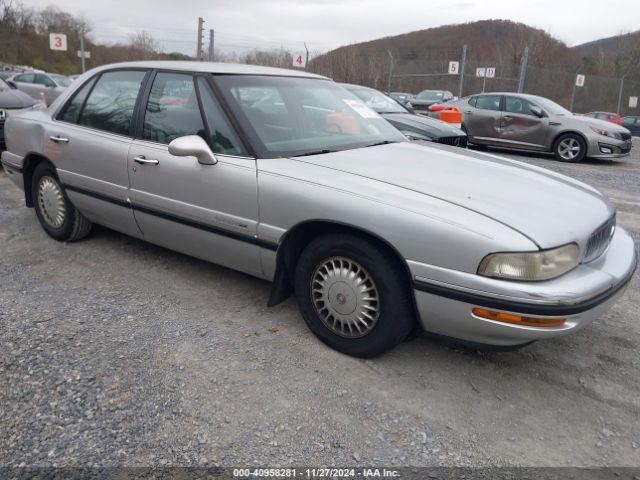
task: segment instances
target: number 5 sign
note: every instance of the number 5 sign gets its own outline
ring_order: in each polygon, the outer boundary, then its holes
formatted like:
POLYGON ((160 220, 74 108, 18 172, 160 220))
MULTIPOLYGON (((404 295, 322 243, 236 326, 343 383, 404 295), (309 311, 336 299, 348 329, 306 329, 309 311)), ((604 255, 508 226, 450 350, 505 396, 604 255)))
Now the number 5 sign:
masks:
POLYGON ((453 75, 457 75, 459 72, 459 62, 455 61, 450 61, 449 64, 448 73, 453 75))
POLYGON ((67 37, 65 34, 51 33, 49 38, 50 40, 50 49, 52 50, 67 51, 67 37))
POLYGON ((295 67, 304 68, 306 68, 306 53, 295 53, 294 52, 292 65, 295 67))

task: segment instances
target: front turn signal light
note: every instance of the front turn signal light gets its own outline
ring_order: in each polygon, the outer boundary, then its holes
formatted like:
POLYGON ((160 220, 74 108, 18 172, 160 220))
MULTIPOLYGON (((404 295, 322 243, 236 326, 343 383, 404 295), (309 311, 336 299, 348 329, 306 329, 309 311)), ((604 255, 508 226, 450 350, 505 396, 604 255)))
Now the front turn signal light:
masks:
POLYGON ((523 316, 514 314, 499 312, 477 307, 472 310, 473 315, 477 317, 505 323, 525 326, 540 327, 559 327, 565 324, 566 318, 560 318, 539 317, 523 316))

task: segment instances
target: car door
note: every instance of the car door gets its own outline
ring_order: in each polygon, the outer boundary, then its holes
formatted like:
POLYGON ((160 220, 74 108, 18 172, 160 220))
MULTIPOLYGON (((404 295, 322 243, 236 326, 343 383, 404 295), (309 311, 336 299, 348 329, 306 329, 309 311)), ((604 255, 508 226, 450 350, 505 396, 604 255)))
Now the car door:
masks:
POLYGON ((127 156, 132 139, 131 130, 134 108, 147 72, 143 70, 115 70, 96 75, 79 88, 70 99, 54 117, 54 121, 44 125, 44 152, 56 165, 58 174, 71 201, 89 220, 133 236, 141 236, 128 201, 129 181, 127 167, 127 156))
POLYGON ((39 97, 39 90, 38 86, 34 84, 35 78, 35 73, 25 73, 15 76, 12 80, 18 89, 28 94, 33 98, 38 99, 39 97))
POLYGON ((505 146, 527 149, 545 149, 546 140, 548 135, 549 127, 549 121, 547 116, 539 117, 533 111, 535 105, 525 98, 506 95, 504 99, 500 130, 500 138, 505 146))
POLYGON ((477 140, 482 143, 500 145, 501 105, 502 95, 479 95, 470 98, 468 102, 462 106, 463 114, 463 123, 471 140, 477 140))
POLYGON ((46 104, 49 105, 53 102, 58 95, 56 91, 57 84, 47 75, 43 74, 35 74, 34 84, 37 89, 37 96, 39 99, 40 93, 44 94, 46 104))
POLYGON ((136 219, 146 240, 196 257, 258 276, 262 275, 259 246, 256 237, 258 218, 256 160, 249 156, 219 104, 205 77, 181 72, 158 71, 152 80, 140 112, 139 139, 134 141, 129 152, 128 165, 131 187, 129 195, 136 219), (199 135, 207 141, 219 161, 214 165, 201 165, 195 157, 178 157, 169 153, 168 145, 173 139, 189 135, 199 135))

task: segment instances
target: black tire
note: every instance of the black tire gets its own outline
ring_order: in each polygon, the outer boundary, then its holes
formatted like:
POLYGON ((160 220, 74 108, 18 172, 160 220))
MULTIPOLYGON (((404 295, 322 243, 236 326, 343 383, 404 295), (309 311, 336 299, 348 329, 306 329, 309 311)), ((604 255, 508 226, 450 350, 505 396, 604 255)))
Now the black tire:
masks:
POLYGON ((345 233, 326 234, 313 240, 302 252, 295 268, 294 279, 295 291, 301 313, 307 325, 318 338, 333 349, 352 356, 367 358, 377 356, 401 343, 411 331, 415 324, 415 317, 411 289, 406 272, 399 260, 389 253, 383 246, 355 235, 345 233), (377 290, 377 300, 378 315, 377 320, 368 333, 358 338, 347 338, 336 333, 324 323, 314 304, 311 285, 313 275, 317 268, 333 257, 341 257, 360 265, 373 281, 377 290))
POLYGON ((32 196, 37 217, 42 227, 49 236, 59 241, 68 241, 70 242, 82 239, 88 235, 92 227, 92 223, 83 216, 73 205, 69 200, 60 182, 53 166, 46 162, 42 162, 36 166, 33 174, 31 186, 32 196), (45 218, 45 214, 42 209, 38 194, 40 183, 43 179, 53 182, 60 191, 62 195, 62 202, 65 208, 64 219, 59 226, 51 225, 45 218))
POLYGON ((568 133, 558 137, 554 143, 553 152, 557 160, 568 163, 577 163, 581 161, 585 158, 587 151, 587 146, 585 141, 582 136, 574 133, 568 133), (574 158, 569 158, 562 150, 563 142, 571 142, 573 141, 578 145, 579 151, 574 158))

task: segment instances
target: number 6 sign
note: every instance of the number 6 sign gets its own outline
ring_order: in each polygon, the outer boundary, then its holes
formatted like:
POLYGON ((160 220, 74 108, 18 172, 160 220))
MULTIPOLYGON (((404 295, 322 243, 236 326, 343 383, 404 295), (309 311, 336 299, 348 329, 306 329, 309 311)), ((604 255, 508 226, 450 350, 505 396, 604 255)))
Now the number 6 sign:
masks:
POLYGON ((67 51, 67 38, 66 34, 50 33, 49 40, 50 38, 50 49, 52 50, 67 51))
POLYGON ((306 53, 294 53, 293 56, 293 60, 292 64, 294 67, 305 68, 306 66, 306 53))

